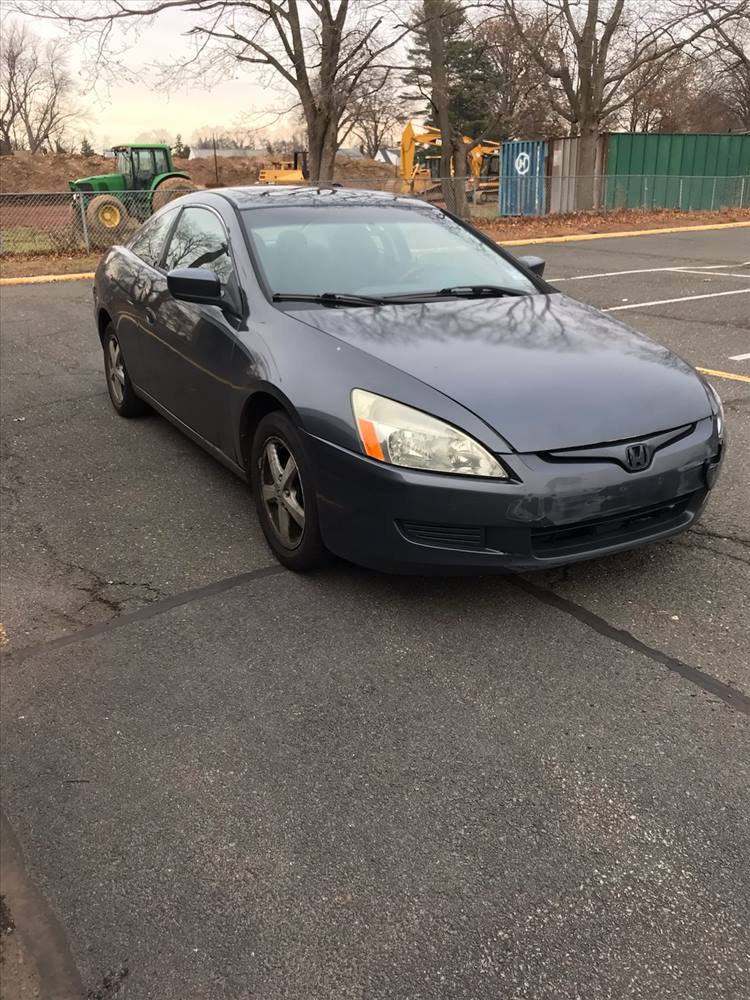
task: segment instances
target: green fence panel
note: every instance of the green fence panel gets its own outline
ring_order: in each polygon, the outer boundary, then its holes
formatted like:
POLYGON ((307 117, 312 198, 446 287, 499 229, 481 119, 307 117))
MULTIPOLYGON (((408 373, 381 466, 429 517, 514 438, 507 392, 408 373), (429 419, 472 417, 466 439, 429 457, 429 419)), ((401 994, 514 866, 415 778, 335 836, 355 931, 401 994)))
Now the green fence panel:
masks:
POLYGON ((724 207, 736 207, 750 201, 750 134, 729 134, 613 133, 608 136, 606 171, 603 198, 605 208, 644 208, 716 209, 724 207))

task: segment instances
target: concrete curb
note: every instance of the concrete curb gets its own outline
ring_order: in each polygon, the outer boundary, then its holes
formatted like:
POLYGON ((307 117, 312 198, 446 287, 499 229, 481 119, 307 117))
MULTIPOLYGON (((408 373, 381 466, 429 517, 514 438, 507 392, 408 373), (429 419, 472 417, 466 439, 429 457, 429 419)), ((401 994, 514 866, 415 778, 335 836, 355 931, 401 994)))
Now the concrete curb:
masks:
POLYGON ((750 227, 750 221, 741 221, 728 223, 707 224, 677 227, 666 227, 658 229, 637 230, 616 232, 556 236, 502 241, 502 246, 515 246, 597 240, 602 239, 631 237, 653 235, 728 229, 746 227, 750 227))
POLYGON ((82 272, 82 273, 42 275, 21 277, 4 278, 0 278, 0 286, 64 282, 89 279, 94 279, 94 272, 82 272))
POLYGON ((42 986, 44 1000, 83 1000, 84 988, 69 947, 63 927, 44 897, 28 875, 20 845, 5 815, 0 813, 0 827, 2 835, 2 860, 1 864, 3 889, 12 915, 17 922, 17 930, 33 963, 42 986))
POLYGON ((750 376, 737 373, 728 372, 700 367, 695 369, 702 374, 714 377, 742 382, 746 383, 750 383, 750 376))

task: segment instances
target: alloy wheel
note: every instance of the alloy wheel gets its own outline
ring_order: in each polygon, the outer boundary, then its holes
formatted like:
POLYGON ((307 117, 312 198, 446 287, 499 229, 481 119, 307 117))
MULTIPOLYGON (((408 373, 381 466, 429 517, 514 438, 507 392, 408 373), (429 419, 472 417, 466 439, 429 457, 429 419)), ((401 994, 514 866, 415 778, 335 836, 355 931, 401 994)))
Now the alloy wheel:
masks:
POLYGON ((107 345, 108 373, 107 371, 113 398, 118 405, 122 404, 124 399, 125 377, 125 372, 124 363, 120 346, 118 341, 115 336, 110 336, 107 345))
POLYGON ((286 444, 279 438, 273 437, 266 441, 260 461, 260 480, 261 498, 270 524, 279 541, 288 549, 295 549, 303 538, 305 524, 304 495, 298 466, 293 455, 286 444))

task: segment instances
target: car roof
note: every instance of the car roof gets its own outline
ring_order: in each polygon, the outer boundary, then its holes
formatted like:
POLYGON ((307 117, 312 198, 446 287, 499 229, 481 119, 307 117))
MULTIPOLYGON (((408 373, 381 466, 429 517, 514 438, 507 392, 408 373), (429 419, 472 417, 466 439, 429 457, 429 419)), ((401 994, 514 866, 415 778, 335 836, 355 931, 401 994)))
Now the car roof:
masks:
POLYGON ((171 147, 166 143, 128 143, 115 145, 111 147, 114 152, 130 149, 170 149, 171 147))
POLYGON ((292 206, 329 206, 337 204, 380 206, 385 207, 395 203, 423 207, 428 207, 428 203, 414 197, 399 195, 392 192, 345 188, 328 184, 318 186, 267 185, 239 187, 213 188, 210 193, 222 196, 240 210, 265 207, 292 206))

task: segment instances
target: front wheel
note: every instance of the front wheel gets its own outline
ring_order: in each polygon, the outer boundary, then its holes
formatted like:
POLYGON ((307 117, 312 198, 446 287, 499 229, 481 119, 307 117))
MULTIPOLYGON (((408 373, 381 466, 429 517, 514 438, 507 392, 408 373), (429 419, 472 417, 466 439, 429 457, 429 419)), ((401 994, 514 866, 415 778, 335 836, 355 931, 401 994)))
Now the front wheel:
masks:
POLYGON ((260 523, 267 541, 277 559, 287 568, 300 572, 320 568, 328 562, 329 557, 321 538, 319 526, 317 504, 312 475, 300 436, 285 413, 275 411, 265 416, 260 422, 254 436, 251 455, 251 480, 260 523))

